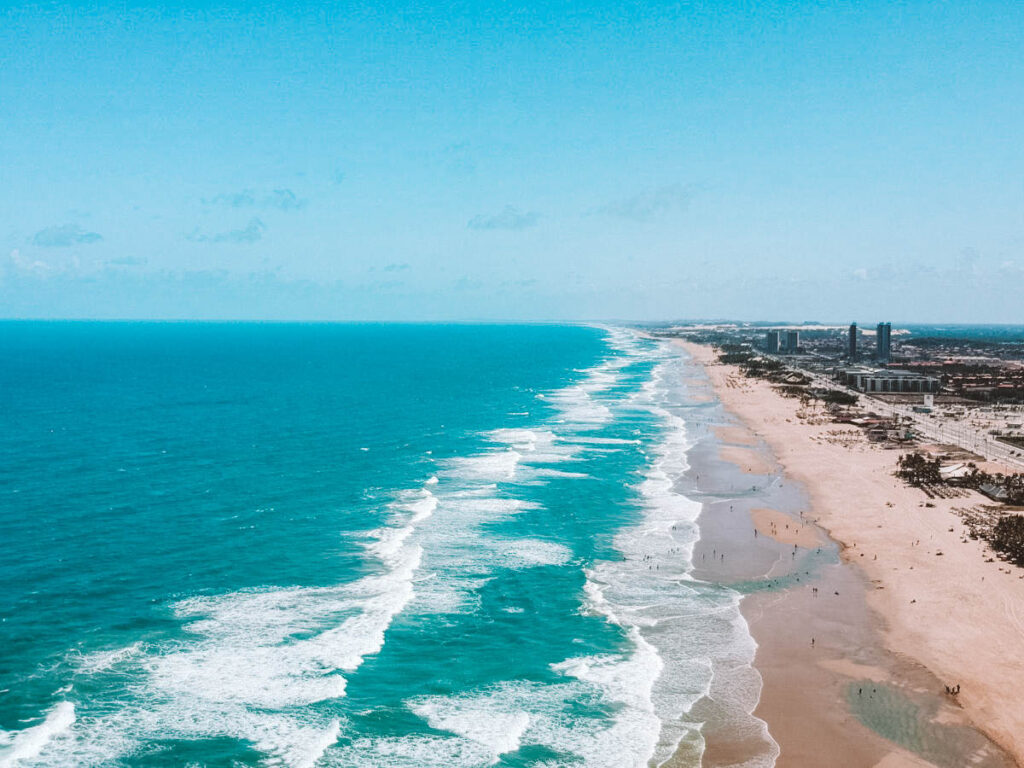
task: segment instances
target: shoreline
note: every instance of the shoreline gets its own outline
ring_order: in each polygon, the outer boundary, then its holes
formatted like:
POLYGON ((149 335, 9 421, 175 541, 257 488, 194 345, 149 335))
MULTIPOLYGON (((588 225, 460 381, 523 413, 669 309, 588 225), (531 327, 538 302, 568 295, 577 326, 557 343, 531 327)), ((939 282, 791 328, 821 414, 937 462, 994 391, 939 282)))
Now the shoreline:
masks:
MULTIPOLYGON (((833 560, 796 573, 784 588, 746 592, 741 607, 758 647, 754 665, 762 677, 762 691, 755 715, 766 721, 781 750, 776 766, 826 766, 896 768, 900 766, 1019 766, 1024 755, 1023 714, 1012 692, 1024 685, 1024 665, 1014 655, 1024 639, 1024 622, 1014 623, 1013 603, 989 603, 996 581, 999 597, 1019 601, 1019 614, 1024 620, 1024 584, 1014 576, 1012 586, 1001 562, 986 563, 981 542, 960 543, 964 527, 948 507, 969 504, 969 500, 948 500, 940 507, 924 508, 925 494, 892 478, 897 452, 829 435, 838 425, 812 423, 797 416, 797 401, 781 397, 766 383, 739 376, 736 368, 719 363, 711 348, 677 340, 708 378, 708 385, 734 423, 715 425, 719 459, 752 478, 776 476, 783 503, 767 506, 751 498, 741 511, 705 504, 708 519, 701 518, 703 547, 737 540, 737 533, 770 539, 780 547, 792 547, 793 562, 818 541, 833 549, 833 560), (972 600, 970 625, 956 620, 964 600, 972 600), (962 684, 960 697, 943 694, 944 684, 962 684), (960 664, 978 642, 991 647, 960 664), (950 651, 950 642, 959 637, 958 649, 950 651)), ((705 767, 734 765, 734 750, 726 738, 709 738, 705 767)), ((716 580, 723 575, 711 569, 703 575, 716 580)))

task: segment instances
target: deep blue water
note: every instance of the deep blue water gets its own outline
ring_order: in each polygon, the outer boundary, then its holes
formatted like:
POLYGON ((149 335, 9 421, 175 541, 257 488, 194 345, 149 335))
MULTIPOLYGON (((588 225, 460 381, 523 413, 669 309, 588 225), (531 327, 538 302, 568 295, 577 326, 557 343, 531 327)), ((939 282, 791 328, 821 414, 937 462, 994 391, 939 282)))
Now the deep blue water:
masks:
POLYGON ((713 645, 749 651, 732 592, 666 594, 666 579, 685 580, 689 560, 676 556, 663 574, 635 565, 630 554, 692 547, 698 506, 672 492, 671 474, 685 470, 685 395, 664 384, 675 355, 629 332, 582 327, 84 323, 4 323, 0 325, 0 765, 269 765, 310 766, 641 765, 667 757, 679 742, 700 746, 699 726, 685 723, 685 712, 707 689, 713 645), (656 630, 683 598, 729 622, 730 630, 691 638, 692 659, 677 650, 681 633, 656 630))

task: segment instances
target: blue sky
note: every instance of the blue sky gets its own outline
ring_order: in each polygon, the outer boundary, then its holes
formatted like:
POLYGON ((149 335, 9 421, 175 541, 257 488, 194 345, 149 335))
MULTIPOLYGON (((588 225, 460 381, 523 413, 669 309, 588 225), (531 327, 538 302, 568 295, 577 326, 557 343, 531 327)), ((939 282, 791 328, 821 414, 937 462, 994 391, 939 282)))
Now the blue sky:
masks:
POLYGON ((0 317, 38 317, 374 320, 757 318, 785 319, 1021 322, 1024 269, 1024 5, 1015 2, 689 3, 632 5, 552 1, 543 3, 323 4, 315 8, 279 4, 43 5, 0 10, 0 317))

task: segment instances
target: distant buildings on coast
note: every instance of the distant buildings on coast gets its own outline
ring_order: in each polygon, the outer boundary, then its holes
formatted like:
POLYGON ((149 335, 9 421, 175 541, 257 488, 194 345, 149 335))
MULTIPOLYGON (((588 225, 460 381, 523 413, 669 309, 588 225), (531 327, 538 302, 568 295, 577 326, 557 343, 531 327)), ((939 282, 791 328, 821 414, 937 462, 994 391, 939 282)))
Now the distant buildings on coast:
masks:
MULTIPOLYGON (((876 327, 876 337, 875 360, 881 364, 888 364, 892 358, 892 350, 891 339, 892 327, 890 322, 879 322, 876 327)), ((847 356, 848 361, 852 363, 857 362, 859 358, 858 324, 854 322, 849 325, 848 333, 847 356)))
POLYGON ((938 393, 941 387, 939 378, 914 372, 890 369, 875 369, 863 366, 847 366, 836 369, 836 379, 846 385, 867 393, 938 393))
MULTIPOLYGON (((885 368, 874 368, 858 364, 858 330, 856 321, 849 326, 847 352, 848 366, 836 368, 835 378, 846 385, 867 393, 937 393, 941 387, 940 378, 910 371, 885 368)), ((886 366, 892 361, 892 346, 891 339, 892 327, 890 322, 879 322, 876 327, 875 342, 875 362, 880 366, 886 366)))
POLYGON ((799 331, 791 330, 786 331, 784 337, 779 330, 772 330, 767 332, 765 343, 766 351, 772 354, 798 354, 800 347, 800 336, 799 331))
MULTIPOLYGON (((794 355, 801 353, 800 338, 800 332, 796 330, 779 330, 771 329, 765 333, 764 350, 770 354, 785 354, 794 355)), ((892 355, 891 334, 892 328, 890 322, 879 322, 876 328, 876 339, 875 360, 882 365, 891 362, 892 355)), ((856 362, 859 358, 858 326, 855 321, 849 326, 848 337, 847 357, 850 362, 856 362)))
POLYGON ((841 381, 858 390, 902 402, 923 402, 925 395, 938 395, 943 406, 952 399, 958 402, 1014 404, 1024 409, 1024 330, 1017 336, 1007 336, 1005 329, 963 327, 962 334, 951 335, 949 327, 894 328, 888 321, 863 326, 856 322, 837 324, 806 321, 799 323, 720 322, 677 325, 657 331, 659 335, 688 337, 729 348, 731 354, 761 353, 776 358, 772 364, 812 372, 821 380, 841 381))
POLYGON ((881 322, 877 324, 876 333, 876 360, 880 363, 886 364, 890 362, 891 358, 891 323, 887 322, 881 322))
MULTIPOLYGON (((847 365, 834 368, 835 378, 846 385, 867 393, 937 393, 942 385, 938 377, 905 370, 897 370, 886 367, 892 362, 892 326, 890 322, 878 322, 875 331, 874 367, 860 363, 861 347, 857 322, 849 325, 845 356, 847 365)), ((818 355, 816 351, 801 350, 800 331, 771 329, 766 332, 764 346, 768 354, 797 355, 803 354, 818 355)))
POLYGON ((968 441, 974 446, 987 445, 993 454, 1024 461, 1024 326, 1014 331, 994 326, 916 326, 892 328, 891 322, 872 323, 865 328, 856 323, 837 324, 808 321, 797 323, 720 322, 678 325, 653 331, 654 335, 686 338, 722 349, 722 361, 740 365, 747 375, 765 378, 792 394, 801 390, 838 408, 858 402, 857 392, 870 399, 861 402, 883 402, 903 411, 904 417, 935 428, 928 439, 968 441), (969 417, 970 427, 962 420, 969 417))

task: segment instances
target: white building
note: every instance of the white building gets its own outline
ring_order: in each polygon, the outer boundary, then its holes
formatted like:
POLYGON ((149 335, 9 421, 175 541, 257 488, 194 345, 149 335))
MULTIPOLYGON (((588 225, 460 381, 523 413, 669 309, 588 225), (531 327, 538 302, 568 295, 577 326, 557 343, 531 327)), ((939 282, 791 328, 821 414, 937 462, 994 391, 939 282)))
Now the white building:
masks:
POLYGON ((904 370, 888 369, 875 369, 857 366, 836 369, 836 378, 844 384, 869 394, 888 393, 937 393, 942 386, 938 378, 904 370))

